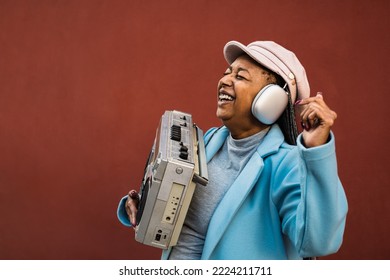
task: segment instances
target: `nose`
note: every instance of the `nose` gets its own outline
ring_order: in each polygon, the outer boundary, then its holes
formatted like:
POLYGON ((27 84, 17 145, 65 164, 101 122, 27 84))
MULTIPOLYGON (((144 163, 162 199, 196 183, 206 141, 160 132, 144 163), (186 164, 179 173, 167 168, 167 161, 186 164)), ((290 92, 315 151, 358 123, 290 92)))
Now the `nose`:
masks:
POLYGON ((231 74, 227 74, 225 75, 221 78, 219 83, 221 87, 224 86, 231 87, 233 85, 232 76, 231 74))

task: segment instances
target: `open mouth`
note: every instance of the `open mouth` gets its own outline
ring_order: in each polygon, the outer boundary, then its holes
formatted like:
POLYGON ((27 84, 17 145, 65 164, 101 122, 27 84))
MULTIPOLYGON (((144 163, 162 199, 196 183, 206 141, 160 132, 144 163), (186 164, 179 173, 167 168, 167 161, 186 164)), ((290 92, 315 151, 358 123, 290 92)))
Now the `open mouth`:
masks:
POLYGON ((233 101, 234 99, 234 97, 228 94, 224 93, 220 93, 218 97, 219 101, 233 101))

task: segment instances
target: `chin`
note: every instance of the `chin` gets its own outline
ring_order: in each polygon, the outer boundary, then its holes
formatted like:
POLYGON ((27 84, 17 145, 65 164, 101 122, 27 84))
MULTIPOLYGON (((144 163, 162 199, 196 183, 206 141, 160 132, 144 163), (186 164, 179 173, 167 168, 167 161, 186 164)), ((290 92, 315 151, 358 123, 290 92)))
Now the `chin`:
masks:
POLYGON ((233 120, 229 117, 218 115, 217 114, 217 118, 221 121, 224 126, 229 127, 229 125, 232 121, 233 120))
POLYGON ((232 113, 227 111, 220 108, 217 108, 216 113, 217 118, 221 119, 221 120, 225 119, 229 119, 231 118, 233 114, 232 113))

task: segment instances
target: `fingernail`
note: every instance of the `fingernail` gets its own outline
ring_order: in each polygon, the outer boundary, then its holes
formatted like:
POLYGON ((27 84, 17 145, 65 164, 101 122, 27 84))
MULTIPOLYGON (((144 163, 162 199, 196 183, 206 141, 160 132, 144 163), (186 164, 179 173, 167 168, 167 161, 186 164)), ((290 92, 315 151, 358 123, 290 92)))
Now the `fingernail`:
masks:
POLYGON ((139 199, 138 193, 135 191, 131 191, 130 193, 130 197, 133 199, 139 199))
POLYGON ((302 100, 298 100, 293 104, 295 105, 299 105, 300 104, 302 100))
POLYGON ((311 127, 309 122, 308 122, 305 124, 302 120, 301 124, 302 128, 307 131, 310 130, 311 127))

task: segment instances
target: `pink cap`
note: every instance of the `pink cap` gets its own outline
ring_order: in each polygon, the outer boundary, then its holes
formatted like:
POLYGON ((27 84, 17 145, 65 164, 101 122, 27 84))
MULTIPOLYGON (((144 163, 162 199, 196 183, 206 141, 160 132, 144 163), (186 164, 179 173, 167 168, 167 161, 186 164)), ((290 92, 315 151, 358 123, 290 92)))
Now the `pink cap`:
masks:
POLYGON ((236 58, 245 53, 259 63, 275 73, 281 76, 287 84, 290 92, 293 104, 298 98, 298 100, 306 98, 310 96, 310 89, 305 70, 294 53, 288 50, 274 42, 270 41, 259 41, 253 42, 246 46, 236 41, 229 41, 224 48, 224 55, 226 60, 229 64, 233 63, 236 58))

